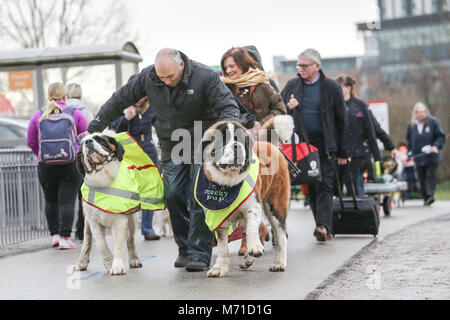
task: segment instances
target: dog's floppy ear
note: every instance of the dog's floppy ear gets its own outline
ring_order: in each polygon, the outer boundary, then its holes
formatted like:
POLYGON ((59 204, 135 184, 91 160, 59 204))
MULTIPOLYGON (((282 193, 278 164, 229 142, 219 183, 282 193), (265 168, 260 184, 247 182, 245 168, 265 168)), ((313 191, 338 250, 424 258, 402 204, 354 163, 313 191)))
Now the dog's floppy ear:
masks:
POLYGON ((119 161, 122 161, 124 153, 125 153, 125 151, 123 147, 120 143, 116 142, 117 144, 116 151, 116 155, 119 161))
POLYGON ((107 141, 111 148, 115 153, 119 161, 122 161, 123 157, 123 155, 125 152, 124 148, 123 147, 117 140, 112 137, 106 136, 107 141))
POLYGON ((83 154, 80 149, 76 156, 76 167, 79 173, 84 177, 85 175, 85 168, 83 162, 83 154))

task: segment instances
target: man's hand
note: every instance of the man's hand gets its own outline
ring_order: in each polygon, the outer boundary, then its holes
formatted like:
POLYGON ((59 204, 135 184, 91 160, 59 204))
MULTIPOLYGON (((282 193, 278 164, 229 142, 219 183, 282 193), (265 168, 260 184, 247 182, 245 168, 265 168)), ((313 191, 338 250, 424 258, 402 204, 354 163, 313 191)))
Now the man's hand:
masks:
POLYGON ((134 106, 131 106, 127 108, 124 112, 124 117, 129 121, 136 116, 136 111, 134 106))
POLYGON ((351 161, 351 158, 337 158, 337 161, 338 165, 344 165, 351 161))
POLYGON ((431 146, 430 151, 432 153, 438 153, 438 148, 435 146, 431 146))
POLYGON ((287 107, 291 110, 298 106, 299 103, 298 102, 295 98, 293 94, 291 94, 290 99, 287 105, 287 107))

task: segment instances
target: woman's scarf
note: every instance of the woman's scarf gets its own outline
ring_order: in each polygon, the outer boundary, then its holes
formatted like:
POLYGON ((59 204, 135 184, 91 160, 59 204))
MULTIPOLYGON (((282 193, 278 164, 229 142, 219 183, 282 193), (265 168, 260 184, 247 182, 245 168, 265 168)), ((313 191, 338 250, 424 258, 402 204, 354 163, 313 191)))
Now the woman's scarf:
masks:
POLYGON ((234 85, 239 88, 249 87, 263 83, 265 84, 269 84, 269 79, 266 74, 262 71, 261 70, 250 67, 248 71, 240 76, 238 79, 233 80, 227 77, 222 77, 222 81, 226 84, 229 84, 234 85))

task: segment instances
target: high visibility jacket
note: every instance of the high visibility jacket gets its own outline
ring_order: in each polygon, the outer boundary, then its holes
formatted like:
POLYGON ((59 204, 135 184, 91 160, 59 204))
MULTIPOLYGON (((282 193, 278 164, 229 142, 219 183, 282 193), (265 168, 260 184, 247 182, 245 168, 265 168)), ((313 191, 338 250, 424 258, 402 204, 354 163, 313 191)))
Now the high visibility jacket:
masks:
POLYGON ((83 201, 105 212, 114 213, 130 214, 142 210, 160 210, 166 208, 163 200, 164 190, 163 183, 158 169, 147 155, 128 132, 124 132, 115 135, 114 138, 123 146, 125 151, 123 159, 120 163, 119 173, 113 183, 105 187, 98 187, 88 186, 85 182, 81 189, 83 201))
MULTIPOLYGON (((206 207, 204 202, 200 200, 197 196, 197 190, 200 172, 203 168, 200 169, 196 177, 194 197, 199 204, 205 211, 205 219, 208 226, 211 231, 216 231, 229 216, 237 210, 254 191, 259 173, 259 159, 255 156, 253 156, 254 161, 250 164, 250 168, 249 172, 247 176, 241 184, 240 190, 238 195, 231 205, 223 209, 217 210, 213 210, 210 208, 206 207)), ((230 224, 228 231, 228 234, 231 234, 237 226, 230 224)), ((220 187, 224 188, 223 186, 220 187)))

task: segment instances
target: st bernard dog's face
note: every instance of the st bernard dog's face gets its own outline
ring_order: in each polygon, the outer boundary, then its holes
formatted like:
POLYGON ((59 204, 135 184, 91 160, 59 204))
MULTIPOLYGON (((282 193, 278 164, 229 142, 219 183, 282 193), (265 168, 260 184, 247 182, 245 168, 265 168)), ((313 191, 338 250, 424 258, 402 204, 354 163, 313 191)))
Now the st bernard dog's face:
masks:
POLYGON ((208 129, 205 133, 202 141, 204 161, 204 167, 206 175, 213 181, 222 185, 234 186, 243 180, 247 175, 250 165, 253 142, 251 135, 243 126, 236 122, 232 121, 223 121, 217 123, 208 129))
POLYGON ((100 133, 94 133, 84 137, 80 143, 80 149, 77 155, 77 168, 85 178, 85 180, 91 180, 91 184, 96 186, 105 185, 109 185, 117 177, 118 169, 120 165, 120 161, 123 159, 124 149, 113 137, 100 133))

